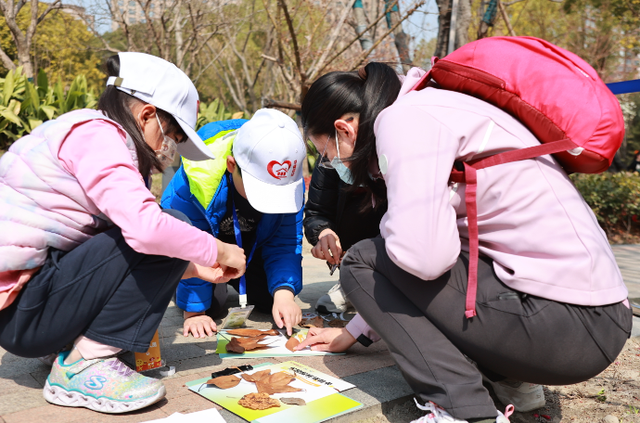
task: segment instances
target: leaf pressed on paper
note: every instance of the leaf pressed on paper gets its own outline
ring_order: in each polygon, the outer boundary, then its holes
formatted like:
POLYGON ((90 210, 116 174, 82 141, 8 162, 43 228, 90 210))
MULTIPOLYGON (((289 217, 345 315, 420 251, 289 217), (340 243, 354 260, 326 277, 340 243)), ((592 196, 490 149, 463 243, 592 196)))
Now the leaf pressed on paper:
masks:
POLYGON ((254 383, 261 380, 266 377, 270 376, 270 371, 271 370, 267 369, 265 370, 259 371, 252 374, 241 374, 242 378, 249 382, 254 382, 254 383))
POLYGON ((306 403, 303 399, 299 398, 288 397, 284 398, 280 398, 281 402, 287 405, 291 405, 304 406, 306 405, 306 403))
POLYGON ((250 337, 271 336, 275 336, 280 335, 278 331, 274 329, 267 330, 251 329, 236 329, 232 330, 228 330, 227 333, 235 336, 250 337))
POLYGON ((317 315, 311 318, 303 318, 298 326, 311 328, 312 327, 323 328, 324 326, 324 320, 319 316, 317 315))
POLYGON ((269 395, 277 393, 294 392, 302 391, 300 389, 287 385, 296 378, 287 373, 283 372, 277 372, 256 382, 256 386, 259 392, 269 394, 269 395))
POLYGON ((295 347, 300 344, 300 342, 297 338, 293 337, 289 338, 289 339, 285 345, 285 346, 289 351, 293 352, 295 347))
POLYGON ((262 410, 267 409, 273 407, 280 407, 280 402, 276 399, 270 398, 268 394, 262 393, 251 393, 243 396, 238 402, 238 404, 246 408, 249 408, 255 410, 262 410))
POLYGON ((262 337, 256 338, 237 338, 233 337, 229 342, 226 347, 227 352, 232 353, 243 353, 246 351, 269 348, 267 347, 269 346, 258 343, 263 339, 262 337))
POLYGON ((231 388, 237 386, 240 382, 240 378, 233 375, 228 375, 226 376, 221 376, 207 381, 208 385, 212 384, 216 386, 221 389, 226 389, 231 388))
POLYGON ((241 354, 245 352, 245 348, 238 343, 238 338, 232 338, 226 346, 226 351, 229 353, 236 353, 241 354))

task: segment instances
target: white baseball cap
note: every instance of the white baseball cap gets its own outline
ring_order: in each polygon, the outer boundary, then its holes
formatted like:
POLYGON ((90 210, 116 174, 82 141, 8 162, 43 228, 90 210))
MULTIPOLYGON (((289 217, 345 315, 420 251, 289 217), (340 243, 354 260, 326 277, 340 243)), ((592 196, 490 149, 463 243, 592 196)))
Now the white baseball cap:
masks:
POLYGON ((114 85, 117 89, 154 106, 172 115, 188 137, 187 141, 178 144, 178 153, 188 159, 196 161, 215 158, 194 129, 196 125, 199 103, 199 97, 195 86, 186 74, 172 63, 158 57, 144 53, 132 52, 118 53, 120 64, 119 77, 112 76, 107 79, 107 86, 114 85))
POLYGON ((240 169, 247 198, 252 207, 261 212, 269 214, 298 212, 303 204, 303 188, 302 167, 303 161, 306 157, 306 148, 297 124, 287 115, 275 109, 259 109, 252 118, 239 129, 233 144, 233 155, 240 169))

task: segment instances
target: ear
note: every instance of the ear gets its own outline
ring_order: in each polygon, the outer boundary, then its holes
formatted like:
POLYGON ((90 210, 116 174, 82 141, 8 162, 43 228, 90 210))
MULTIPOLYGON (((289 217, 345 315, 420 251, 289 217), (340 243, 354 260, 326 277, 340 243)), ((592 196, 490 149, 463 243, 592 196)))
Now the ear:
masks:
POLYGON ((338 135, 341 141, 348 142, 352 147, 356 147, 355 146, 357 136, 358 126, 358 116, 354 116, 351 114, 345 115, 335 121, 334 125, 338 133, 338 135))
POLYGON ((137 120, 142 129, 151 121, 157 124, 156 118, 156 107, 151 104, 145 103, 132 110, 134 116, 137 116, 137 120))
POLYGON ((233 174, 235 170, 237 165, 234 157, 230 155, 226 158, 227 169, 229 172, 229 173, 233 174))

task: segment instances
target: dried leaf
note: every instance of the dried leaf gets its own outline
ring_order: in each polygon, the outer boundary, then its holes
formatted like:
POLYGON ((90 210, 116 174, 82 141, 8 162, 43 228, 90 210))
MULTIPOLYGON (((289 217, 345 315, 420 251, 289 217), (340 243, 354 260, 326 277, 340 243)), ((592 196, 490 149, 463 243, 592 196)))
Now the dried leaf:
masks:
POLYGON ((319 316, 317 315, 311 318, 303 318, 298 326, 311 328, 312 327, 323 328, 324 326, 324 320, 319 316))
POLYGON ((238 404, 246 408, 249 408, 255 410, 262 410, 267 409, 273 407, 280 407, 280 402, 276 399, 270 398, 268 394, 262 393, 251 393, 243 396, 238 402, 238 404))
POLYGON ((332 320, 328 323, 330 327, 337 328, 342 328, 346 326, 348 322, 348 321, 337 319, 333 319, 335 320, 332 320))
POLYGON ((241 374, 242 378, 249 382, 254 382, 254 383, 261 380, 266 377, 270 376, 270 370, 269 369, 256 372, 252 374, 241 374))
POLYGON ((237 353, 241 354, 247 351, 261 349, 265 349, 269 346, 258 343, 263 339, 262 337, 250 338, 237 338, 233 337, 229 342, 226 347, 227 353, 237 353))
POLYGON ((306 405, 306 403, 303 399, 299 398, 288 397, 284 398, 280 398, 281 402, 287 405, 291 405, 304 406, 306 405))
POLYGON ((271 375, 267 378, 264 378, 256 382, 256 386, 259 392, 264 393, 270 394, 289 392, 297 392, 302 390, 291 386, 287 385, 296 378, 287 373, 283 372, 278 372, 271 375))
POLYGON ((212 384, 216 386, 221 389, 226 389, 231 388, 237 386, 240 382, 240 378, 233 375, 228 375, 226 376, 221 376, 207 381, 208 385, 212 384))
POLYGON ((295 380, 295 377, 285 372, 277 372, 275 373, 270 375, 268 381, 270 384, 277 385, 286 385, 292 381, 295 380))
POLYGON ((275 336, 280 335, 278 331, 274 329, 267 330, 251 329, 236 329, 232 330, 228 330, 227 333, 235 336, 250 337, 271 336, 275 336))
POLYGON ((229 353, 236 353, 241 354, 245 352, 245 348, 238 343, 238 338, 231 338, 231 339, 226 346, 226 351, 229 353))
POLYGON ((293 352, 295 347, 300 344, 300 342, 297 338, 293 337, 289 338, 289 339, 285 345, 286 348, 292 352, 293 352))

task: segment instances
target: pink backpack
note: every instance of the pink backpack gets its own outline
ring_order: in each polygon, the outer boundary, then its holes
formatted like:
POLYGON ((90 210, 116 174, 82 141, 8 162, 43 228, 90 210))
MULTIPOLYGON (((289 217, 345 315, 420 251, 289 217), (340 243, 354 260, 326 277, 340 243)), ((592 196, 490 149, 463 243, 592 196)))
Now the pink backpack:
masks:
POLYGON ((451 181, 464 183, 468 217, 470 258, 465 316, 470 318, 476 315, 475 304, 477 285, 478 237, 476 195, 477 184, 476 171, 499 164, 552 154, 567 172, 600 173, 608 169, 624 138, 624 122, 619 102, 590 65, 574 54, 543 40, 531 37, 491 37, 468 43, 439 61, 434 57, 432 69, 414 86, 413 90, 421 90, 434 80, 440 88, 472 95, 499 107, 519 120, 540 140, 541 145, 502 153, 464 164, 464 171, 452 170, 451 181))

